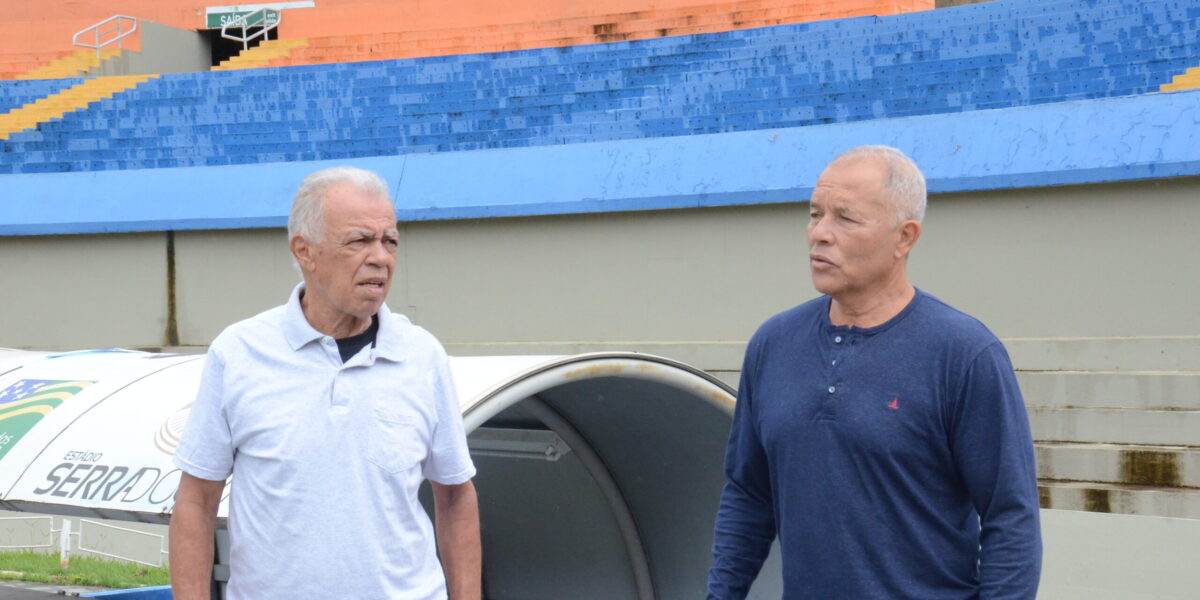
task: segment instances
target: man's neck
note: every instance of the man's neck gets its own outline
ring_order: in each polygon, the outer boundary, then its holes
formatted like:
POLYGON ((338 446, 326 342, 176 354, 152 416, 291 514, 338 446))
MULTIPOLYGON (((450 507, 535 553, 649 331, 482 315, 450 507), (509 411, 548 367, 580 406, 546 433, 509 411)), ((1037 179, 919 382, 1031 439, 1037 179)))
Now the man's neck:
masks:
POLYGON ((895 285, 891 285, 884 289, 856 295, 843 295, 832 299, 829 311, 830 322, 836 326, 851 326, 861 328, 868 328, 882 325, 900 313, 914 298, 916 289, 905 279, 895 285))
POLYGON ((312 299, 311 295, 305 290, 300 299, 302 311, 307 321, 314 329, 323 334, 338 339, 350 337, 364 332, 372 322, 371 316, 362 318, 340 312, 312 299))

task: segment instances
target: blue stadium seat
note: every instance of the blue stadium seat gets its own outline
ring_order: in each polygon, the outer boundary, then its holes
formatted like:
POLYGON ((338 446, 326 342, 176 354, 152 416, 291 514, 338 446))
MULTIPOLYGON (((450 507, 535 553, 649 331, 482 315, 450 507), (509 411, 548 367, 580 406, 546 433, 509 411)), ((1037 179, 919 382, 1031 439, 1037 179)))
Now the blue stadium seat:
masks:
POLYGON ((866 17, 697 35, 500 53, 169 75, 0 143, 0 168, 27 172, 218 165, 559 144, 801 126, 1004 107, 1152 92, 1200 58, 1200 0, 1134 3, 1111 0, 1000 0, 988 3, 880 18, 866 17))

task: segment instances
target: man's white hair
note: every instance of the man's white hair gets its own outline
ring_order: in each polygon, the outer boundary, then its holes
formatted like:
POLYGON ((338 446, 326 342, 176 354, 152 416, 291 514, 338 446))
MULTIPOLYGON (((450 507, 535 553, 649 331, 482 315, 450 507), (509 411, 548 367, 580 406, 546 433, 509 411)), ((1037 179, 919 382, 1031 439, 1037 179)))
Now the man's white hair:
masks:
POLYGON ((346 183, 370 194, 389 198, 387 185, 383 179, 372 171, 348 166, 338 166, 315 172, 307 176, 303 181, 293 201, 289 215, 287 227, 289 240, 298 235, 311 243, 321 242, 325 233, 323 215, 324 197, 327 190, 334 185, 346 183))
POLYGON ((901 151, 892 147, 880 145, 866 145, 850 149, 834 159, 830 165, 844 161, 866 158, 877 158, 884 165, 887 171, 884 186, 884 193, 897 211, 897 224, 906 220, 922 222, 925 215, 927 203, 927 192, 925 178, 915 163, 901 151))

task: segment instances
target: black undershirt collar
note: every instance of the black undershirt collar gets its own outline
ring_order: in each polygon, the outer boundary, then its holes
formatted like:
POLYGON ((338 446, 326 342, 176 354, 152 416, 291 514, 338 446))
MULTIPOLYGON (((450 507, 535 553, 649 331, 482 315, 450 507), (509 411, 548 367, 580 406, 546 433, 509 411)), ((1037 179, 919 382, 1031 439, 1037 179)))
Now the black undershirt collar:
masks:
POLYGON ((379 325, 378 315, 372 315, 372 320, 371 324, 364 332, 350 337, 342 338, 336 340, 342 362, 344 363, 357 354, 368 345, 375 347, 379 325))

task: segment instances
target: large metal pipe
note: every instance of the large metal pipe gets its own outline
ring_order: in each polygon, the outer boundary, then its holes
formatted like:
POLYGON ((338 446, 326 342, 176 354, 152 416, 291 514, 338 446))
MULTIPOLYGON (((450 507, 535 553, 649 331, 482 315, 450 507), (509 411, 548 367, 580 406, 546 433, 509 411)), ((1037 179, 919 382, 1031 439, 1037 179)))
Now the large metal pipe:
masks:
POLYGON ((654 592, 646 556, 639 533, 624 496, 603 461, 579 431, 557 412, 537 396, 531 396, 523 401, 524 407, 564 440, 571 449, 578 454, 586 469, 602 492, 620 531, 634 576, 639 600, 654 600, 654 592))
MULTIPOLYGON (((733 407, 733 391, 710 375, 670 359, 634 353, 603 353, 562 357, 528 356, 452 358, 451 365, 468 436, 479 430, 475 445, 484 539, 485 594, 495 600, 575 599, 580 600, 673 600, 703 596, 716 505, 723 479, 722 458, 733 407), (564 455, 556 445, 543 457, 493 447, 555 436, 570 449, 564 455)), ((0 508, 160 523, 167 521, 180 475, 171 460, 198 385, 204 356, 118 351, 32 352, 0 350, 0 398, 24 403, 18 416, 12 403, 0 405, 0 487, 0 508)), ((771 589, 758 597, 778 597, 779 589, 771 589)))

